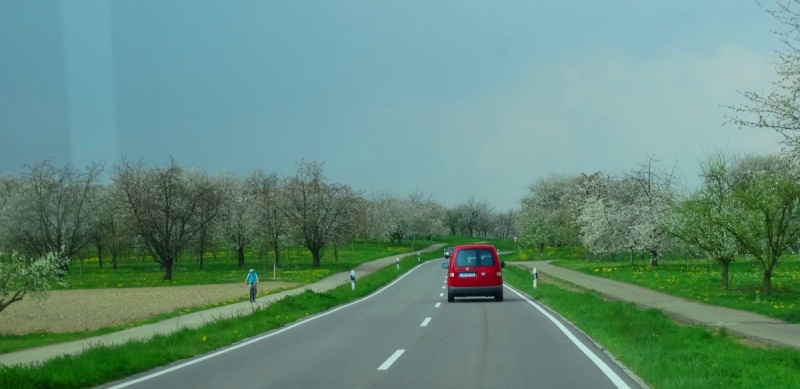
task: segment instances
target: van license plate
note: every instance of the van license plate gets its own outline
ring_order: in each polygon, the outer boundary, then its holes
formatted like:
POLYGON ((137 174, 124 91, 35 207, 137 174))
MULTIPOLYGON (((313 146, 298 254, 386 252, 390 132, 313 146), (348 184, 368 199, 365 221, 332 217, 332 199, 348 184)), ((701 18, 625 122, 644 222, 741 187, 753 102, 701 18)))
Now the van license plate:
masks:
POLYGON ((475 277, 476 275, 476 273, 474 272, 461 272, 463 273, 459 273, 459 277, 475 277))

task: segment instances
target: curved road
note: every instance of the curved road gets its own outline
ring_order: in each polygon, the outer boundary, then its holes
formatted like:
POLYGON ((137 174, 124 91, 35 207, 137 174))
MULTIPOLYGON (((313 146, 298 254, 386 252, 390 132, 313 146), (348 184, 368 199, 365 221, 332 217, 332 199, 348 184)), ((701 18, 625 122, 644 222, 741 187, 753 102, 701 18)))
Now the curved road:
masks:
POLYGON ((504 302, 499 303, 487 298, 457 299, 455 303, 447 303, 444 286, 445 272, 439 266, 442 261, 431 261, 418 267, 385 288, 361 300, 205 355, 183 361, 104 386, 104 388, 277 388, 281 389, 334 388, 352 389, 365 388, 636 388, 640 387, 588 339, 529 300, 506 286, 504 302))

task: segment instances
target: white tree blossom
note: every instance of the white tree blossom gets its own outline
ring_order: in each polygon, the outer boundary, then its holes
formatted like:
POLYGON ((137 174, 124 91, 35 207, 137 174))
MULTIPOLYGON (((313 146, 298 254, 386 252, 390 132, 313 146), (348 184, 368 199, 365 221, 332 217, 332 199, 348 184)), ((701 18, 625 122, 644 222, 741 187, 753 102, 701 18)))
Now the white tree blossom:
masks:
POLYGON ((30 259, 16 252, 9 254, 0 253, 0 313, 12 303, 22 300, 24 296, 29 295, 41 300, 46 297, 51 288, 53 283, 65 284, 61 276, 63 272, 62 268, 66 260, 53 253, 49 253, 37 259, 30 259))

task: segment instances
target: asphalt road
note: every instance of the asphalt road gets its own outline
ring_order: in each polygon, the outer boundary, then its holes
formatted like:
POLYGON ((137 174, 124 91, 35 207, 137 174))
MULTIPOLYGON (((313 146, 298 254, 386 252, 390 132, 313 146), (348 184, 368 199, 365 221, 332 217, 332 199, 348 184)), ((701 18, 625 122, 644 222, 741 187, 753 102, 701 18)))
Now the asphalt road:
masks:
POLYGON ((635 382, 590 341, 578 332, 506 287, 504 303, 487 298, 457 299, 455 303, 446 303, 445 271, 440 268, 441 261, 433 261, 420 266, 378 293, 359 301, 203 356, 183 361, 104 386, 108 388, 278 388, 282 389, 335 388, 351 389, 366 388, 640 388, 635 382))

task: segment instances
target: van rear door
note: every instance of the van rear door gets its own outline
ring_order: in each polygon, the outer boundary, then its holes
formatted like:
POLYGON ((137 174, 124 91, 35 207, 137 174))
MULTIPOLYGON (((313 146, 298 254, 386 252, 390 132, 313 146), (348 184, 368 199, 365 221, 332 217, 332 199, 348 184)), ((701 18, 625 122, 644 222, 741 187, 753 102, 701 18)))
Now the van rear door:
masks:
POLYGON ((480 286, 479 281, 479 273, 477 268, 478 262, 478 252, 482 249, 466 248, 457 248, 453 254, 452 263, 453 265, 450 271, 452 274, 449 285, 455 287, 471 287, 480 286))
POLYGON ((477 268, 478 270, 477 275, 481 286, 496 286, 502 284, 502 276, 501 269, 499 265, 499 259, 495 250, 491 249, 480 249, 478 253, 478 264, 477 268))

